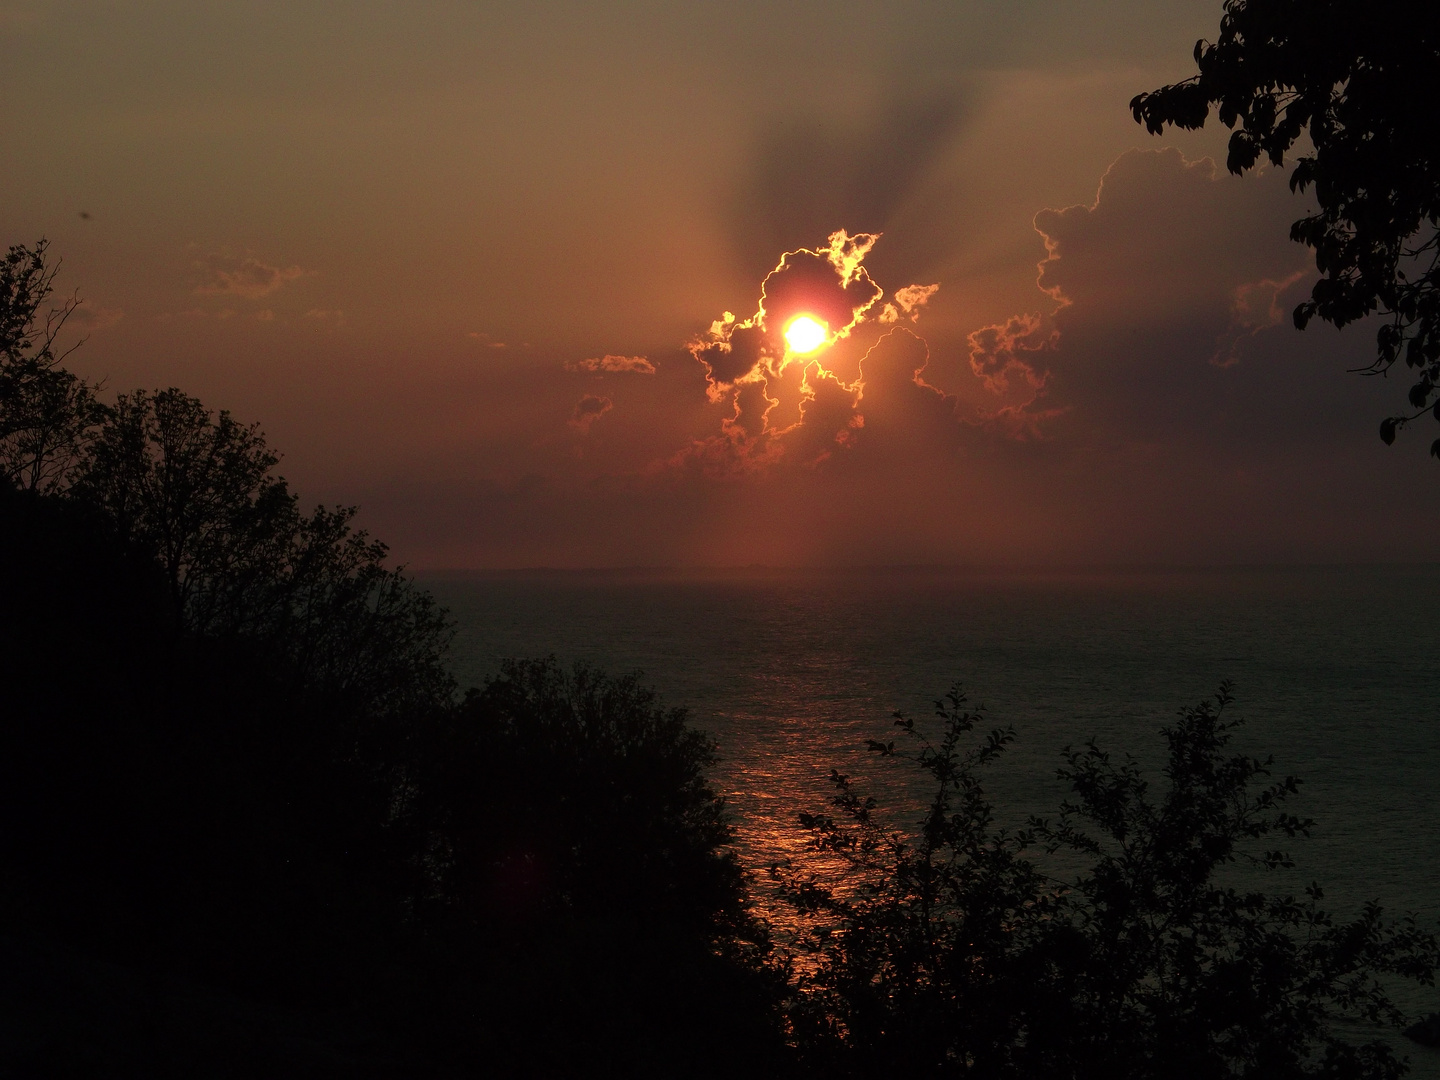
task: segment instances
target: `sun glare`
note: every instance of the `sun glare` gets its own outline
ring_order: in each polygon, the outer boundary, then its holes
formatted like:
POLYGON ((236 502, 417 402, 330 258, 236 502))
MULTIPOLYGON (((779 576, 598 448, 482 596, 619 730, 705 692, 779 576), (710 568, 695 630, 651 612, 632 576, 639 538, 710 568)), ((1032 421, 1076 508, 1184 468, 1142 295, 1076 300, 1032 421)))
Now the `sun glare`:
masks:
POLYGON ((808 315, 801 315, 790 321, 783 334, 790 351, 797 354, 813 352, 828 341, 828 329, 824 323, 808 315))

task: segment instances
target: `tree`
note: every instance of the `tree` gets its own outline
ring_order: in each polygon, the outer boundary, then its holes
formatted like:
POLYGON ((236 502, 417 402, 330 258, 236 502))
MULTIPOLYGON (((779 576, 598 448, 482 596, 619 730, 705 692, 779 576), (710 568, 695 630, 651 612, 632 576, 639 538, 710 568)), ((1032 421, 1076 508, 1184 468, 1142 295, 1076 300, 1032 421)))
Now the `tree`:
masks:
POLYGON ((1230 686, 1225 683, 1213 700, 1180 711, 1178 722, 1162 731, 1168 752, 1158 799, 1132 757, 1117 760, 1094 744, 1066 751, 1059 776, 1073 792, 1055 824, 1033 823, 1052 854, 1061 850, 1090 861, 1089 868, 1070 881, 1064 922, 1078 947, 1061 970, 1078 1024, 1056 1041, 1055 1051, 1087 1064, 1086 1076, 1398 1078, 1406 1069, 1382 1040, 1353 1044, 1336 1031, 1337 1019, 1402 1028, 1402 1015, 1389 999, 1386 983, 1399 976, 1432 985, 1440 954, 1435 937, 1408 918, 1387 922, 1373 900, 1353 922, 1338 922, 1318 906, 1324 892, 1312 882, 1302 899, 1260 891, 1259 876, 1294 863, 1274 843, 1307 834, 1315 822, 1288 814, 1283 804, 1299 790, 1296 778, 1271 779, 1271 761, 1233 752, 1228 744, 1241 721, 1230 717, 1230 686))
MULTIPOLYGON (((1409 391, 1409 410, 1383 420, 1379 435, 1389 445, 1401 427, 1430 411, 1440 421, 1440 140, 1435 122, 1436 72, 1440 67, 1440 6, 1385 0, 1227 0, 1217 42, 1198 41, 1193 52, 1200 73, 1185 81, 1134 97, 1130 105, 1135 119, 1157 135, 1169 124, 1186 129, 1201 128, 1215 105, 1220 121, 1231 129, 1227 165, 1237 175, 1253 167, 1263 156, 1279 168, 1304 134, 1310 147, 1296 159, 1289 183, 1293 191, 1313 190, 1319 209, 1292 224, 1291 238, 1314 249, 1319 277, 1309 298, 1294 310, 1295 325, 1302 329, 1316 316, 1339 327, 1378 311, 1385 319, 1377 334, 1377 354, 1366 372, 1386 374, 1401 356, 1417 379, 1409 391)), ((1440 438, 1430 452, 1440 459, 1440 438)))
MULTIPOLYGON (((917 834, 884 826, 874 798, 862 795, 847 775, 831 772, 837 816, 801 814, 813 851, 840 859, 847 870, 838 885, 776 870, 805 925, 792 947, 799 972, 790 1019, 798 1044, 814 1068, 844 1076, 874 1077, 1005 1076, 1023 1072, 1025 1035, 1033 1012, 1058 1008, 1049 991, 1045 955, 1059 896, 1024 853, 1033 838, 998 829, 980 776, 1015 738, 1012 729, 994 729, 975 742, 970 735, 983 716, 968 708, 958 685, 935 708, 942 732, 937 743, 926 738, 911 719, 895 714, 903 735, 918 746, 911 760, 934 791, 917 834)), ((883 758, 907 757, 894 743, 871 740, 868 747, 883 758)))
MULTIPOLYGON (((1436 939, 1409 919, 1389 923, 1373 902, 1352 922, 1338 922, 1318 906, 1323 892, 1313 884, 1302 900, 1253 888, 1259 875, 1291 864, 1270 838, 1303 835, 1311 826, 1283 809, 1298 781, 1270 779, 1270 762, 1232 752, 1228 686, 1214 700, 1181 711, 1179 721, 1166 730, 1165 784, 1155 795, 1133 758, 1115 759, 1095 745, 1066 751, 1060 776, 1072 793, 1056 821, 1035 819, 1018 835, 996 828, 978 771, 997 758, 1013 735, 997 729, 966 750, 965 739, 979 721, 957 690, 936 707, 943 737, 932 744, 903 716, 896 721, 920 746, 913 760, 936 788, 915 838, 879 826, 874 801, 857 795, 847 777, 835 776, 840 818, 806 815, 814 847, 847 859, 853 871, 843 890, 791 878, 790 893, 811 927, 799 943, 806 962, 792 1019, 803 1052, 831 1071, 862 1076, 1144 1078, 1321 1077, 1390 1080, 1405 1070, 1383 1041, 1353 1044, 1336 1032, 1335 1020, 1350 1019, 1399 1026, 1401 1017, 1386 995, 1385 981, 1396 976, 1432 983, 1440 954, 1436 939)), ((901 757, 894 743, 870 743, 883 757, 901 757)))
POLYGON ((318 507, 306 517, 284 479, 273 472, 279 460, 256 425, 242 425, 224 410, 215 415, 198 400, 174 389, 122 395, 92 439, 68 496, 102 510, 123 540, 155 558, 164 572, 177 629, 194 637, 243 637, 278 650, 297 681, 320 692, 348 694, 368 712, 376 714, 449 702, 454 687, 441 659, 451 632, 446 614, 398 569, 386 568, 387 546, 352 528, 356 509, 318 507))
POLYGON ((295 499, 282 479, 271 474, 279 458, 268 449, 257 425, 242 426, 224 410, 215 418, 200 401, 174 388, 151 395, 142 390, 118 397, 113 413, 92 443, 73 495, 102 508, 113 520, 121 536, 152 554, 164 569, 176 615, 202 634, 223 621, 235 622, 234 606, 247 607, 244 589, 273 565, 273 547, 295 528, 295 499))
POLYGON ((72 349, 57 352, 57 338, 80 302, 74 295, 47 309, 58 267, 47 264, 47 242, 42 239, 31 247, 12 245, 0 263, 0 481, 26 490, 49 491, 61 487, 81 455, 90 434, 106 415, 96 396, 97 386, 86 382, 59 365, 72 349))
POLYGON ((582 665, 566 671, 551 659, 511 661, 433 729, 416 758, 417 813, 431 829, 434 890, 426 911, 454 952, 456 991, 430 991, 457 1012, 429 1041, 447 1043, 455 1071, 538 1076, 701 1076, 774 1075, 783 1049, 776 1018, 782 982, 764 969, 768 939, 751 912, 725 804, 705 779, 716 753, 709 739, 687 725, 684 709, 667 708, 633 675, 614 678, 582 665))

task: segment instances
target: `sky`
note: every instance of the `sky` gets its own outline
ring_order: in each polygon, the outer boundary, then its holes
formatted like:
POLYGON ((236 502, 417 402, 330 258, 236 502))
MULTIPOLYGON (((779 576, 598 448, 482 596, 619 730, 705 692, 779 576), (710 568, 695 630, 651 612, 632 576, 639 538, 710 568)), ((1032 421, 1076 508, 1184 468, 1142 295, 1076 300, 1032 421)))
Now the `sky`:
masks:
POLYGON ((174 385, 263 429, 304 501, 361 505, 361 522, 411 568, 928 565, 1046 567, 1408 561, 1440 558, 1440 471, 1419 431, 1386 448, 1375 433, 1407 387, 1350 373, 1372 357, 1373 326, 1292 328, 1288 314, 1314 281, 1312 253, 1287 238, 1307 204, 1274 168, 1237 179, 1224 171, 1224 128, 1150 136, 1129 115, 1130 97, 1193 73, 1193 44, 1217 30, 1220 2, 607 3, 159 2, 0 0, 0 243, 49 240, 86 341, 68 363, 112 392, 174 385), (785 328, 800 314, 823 320, 824 342, 812 353, 786 347, 785 328))

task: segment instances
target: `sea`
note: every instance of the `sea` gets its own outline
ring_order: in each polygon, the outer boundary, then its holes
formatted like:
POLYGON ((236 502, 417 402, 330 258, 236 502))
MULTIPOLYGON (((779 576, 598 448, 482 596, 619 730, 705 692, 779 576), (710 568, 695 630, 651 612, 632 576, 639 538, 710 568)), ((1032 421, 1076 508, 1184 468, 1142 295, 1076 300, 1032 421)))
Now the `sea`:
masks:
MULTIPOLYGON (((1164 729, 1187 707, 1232 684, 1236 750, 1273 760, 1272 773, 1303 781, 1288 809, 1317 823, 1310 838, 1288 843, 1296 868, 1271 877, 1267 888, 1296 893, 1315 880, 1336 916, 1354 916, 1368 899, 1440 929, 1440 565, 1063 572, 985 572, 932 568, 531 571, 429 574, 420 578, 456 620, 451 666, 462 685, 481 685, 508 658, 550 656, 619 674, 633 672, 714 739, 719 755, 710 783, 728 799, 740 856, 754 872, 763 910, 767 866, 802 865, 808 855, 799 813, 826 811, 836 769, 873 794, 898 829, 912 826, 927 792, 911 764, 867 752, 867 739, 906 742, 893 721, 897 711, 933 731, 935 703, 956 686, 984 717, 981 728, 1014 728, 1016 739, 985 781, 1000 823, 1020 827, 1032 815, 1053 817, 1067 790, 1057 776, 1063 750, 1093 741, 1118 759, 1130 754, 1163 789, 1164 729)), ((1404 983, 1395 997, 1412 1014, 1440 1011, 1440 992, 1404 983)), ((1404 1042, 1417 1076, 1440 1077, 1440 1053, 1404 1042)))

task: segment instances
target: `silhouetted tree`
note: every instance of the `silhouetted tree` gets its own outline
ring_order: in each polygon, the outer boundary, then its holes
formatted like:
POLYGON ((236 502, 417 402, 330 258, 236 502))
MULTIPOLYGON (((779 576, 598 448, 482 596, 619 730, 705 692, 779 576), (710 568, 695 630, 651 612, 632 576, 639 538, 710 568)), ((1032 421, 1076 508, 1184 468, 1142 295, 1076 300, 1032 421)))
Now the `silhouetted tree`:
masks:
MULTIPOLYGON (((848 776, 832 772, 838 816, 801 814, 814 851, 839 858, 850 868, 839 889, 822 885, 814 876, 780 875, 807 928, 793 945, 802 957, 790 1019, 804 1054, 825 1071, 857 1076, 1005 1075, 1015 1061, 1030 1012, 1044 997, 1043 969, 1034 956, 1055 903, 1053 891, 1023 854, 1030 838, 997 829, 980 781, 980 771, 997 759, 1014 736, 1009 729, 994 729, 974 746, 963 745, 982 716, 965 708, 966 699, 957 686, 936 708, 944 733, 935 745, 918 732, 913 721, 896 713, 896 724, 919 745, 913 762, 935 787, 918 834, 888 829, 876 815, 876 799, 859 794, 848 776)), ((870 749, 882 757, 906 756, 893 742, 870 741, 870 749)))
MULTIPOLYGON (((802 1049, 829 1069, 858 1075, 1111 1078, 1398 1077, 1405 1070, 1384 1041, 1355 1045, 1338 1035, 1335 1020, 1350 1019, 1400 1026, 1383 981, 1395 975, 1431 983, 1440 956, 1435 938, 1408 919, 1388 924, 1373 902, 1351 923, 1338 923, 1318 907, 1322 891, 1312 884, 1303 900, 1240 887, 1224 868, 1242 859, 1257 872, 1292 865, 1285 853, 1263 846, 1271 835, 1300 836, 1311 826, 1282 810, 1297 781, 1269 782, 1269 762, 1231 752, 1228 687, 1213 702, 1182 711, 1179 722, 1164 731, 1169 750, 1163 793, 1156 800, 1132 758, 1117 762, 1093 744, 1066 754, 1061 776, 1073 793, 1056 821, 1035 820, 1018 836, 996 829, 977 774, 1011 739, 1008 731, 994 731, 976 748, 962 753, 960 740, 978 721, 957 691, 937 707, 945 732, 938 746, 921 739, 917 763, 938 787, 915 840, 877 825, 874 802, 856 795, 846 777, 835 776, 842 818, 807 816, 815 848, 846 857, 859 877, 850 896, 793 876, 788 884, 800 912, 813 920, 799 947, 812 958, 792 1014, 802 1049), (1074 876, 1043 876, 1027 849, 1038 847, 1089 866, 1074 876)), ((884 757, 899 754, 893 743, 871 744, 884 757)))
MULTIPOLYGON (((1385 0, 1227 0, 1217 42, 1195 44, 1198 76, 1134 98, 1130 104, 1136 120, 1158 135, 1168 123, 1191 130, 1203 126, 1213 104, 1222 123, 1232 129, 1227 164, 1232 172, 1243 173, 1264 157, 1278 167, 1304 134, 1311 145, 1297 160, 1291 175, 1291 190, 1313 190, 1320 209, 1292 225, 1291 238, 1315 249, 1320 279, 1293 316, 1302 329, 1315 315, 1339 327, 1378 310, 1387 317, 1379 331, 1372 373, 1386 373, 1401 355, 1418 378, 1408 394, 1411 411, 1385 419, 1379 432, 1391 444, 1398 429, 1430 409, 1440 378, 1440 140, 1433 115, 1440 55, 1440 6, 1385 0)), ((1440 439, 1430 449, 1440 458, 1440 439)))
POLYGON ((432 821, 433 915, 471 945, 463 981, 471 988, 455 1002, 476 1017, 450 1027, 471 1035, 454 1048, 457 1064, 485 1065, 513 1075, 660 1076, 769 1075, 779 1068, 782 1048, 777 1012, 783 982, 763 968, 768 948, 764 927, 749 912, 743 871, 729 845, 733 838, 723 802, 705 780, 715 754, 709 739, 686 725, 684 709, 665 708, 634 674, 614 679, 584 665, 565 671, 552 660, 505 661, 499 676, 472 690, 433 736, 416 779, 421 814, 432 821))
MULTIPOLYGON (((460 703, 444 660, 451 622, 428 594, 386 563, 387 548, 353 527, 353 507, 301 512, 260 432, 176 390, 121 395, 113 409, 99 410, 88 386, 67 405, 85 420, 64 461, 43 455, 42 483, 0 484, 0 984, 0 1008, 35 1021, 22 1038, 0 1032, 0 1067, 30 1075, 448 1075, 457 1070, 519 1076, 772 1075, 785 1054, 775 1012, 784 982, 767 969, 765 933, 750 915, 722 801, 704 781, 714 747, 634 679, 518 661, 460 703), (35 996, 26 977, 59 989, 35 996)), ((29 397, 0 397, 0 429, 24 433, 29 397)), ((15 272, 41 273, 43 248, 15 272)), ((14 339, 22 362, 45 351, 14 339)))
POLYGON ((346 692, 366 709, 381 712, 398 705, 397 696, 419 696, 421 705, 447 700, 454 688, 440 661, 451 630, 443 612, 399 570, 385 567, 386 546, 351 528, 356 509, 318 507, 308 517, 300 514, 297 497, 274 471, 279 456, 269 449, 257 425, 242 426, 225 411, 213 415, 199 400, 173 389, 122 395, 93 438, 68 494, 103 511, 123 541, 154 557, 164 570, 176 625, 194 637, 242 637, 278 648, 300 682, 330 693, 346 692))
POLYGON ((96 388, 59 365, 69 350, 57 352, 57 337, 80 302, 73 296, 54 307, 47 307, 58 267, 46 264, 47 244, 43 239, 31 247, 11 246, 0 262, 0 481, 27 490, 50 491, 62 486, 81 453, 92 430, 106 415, 96 396, 96 388))

